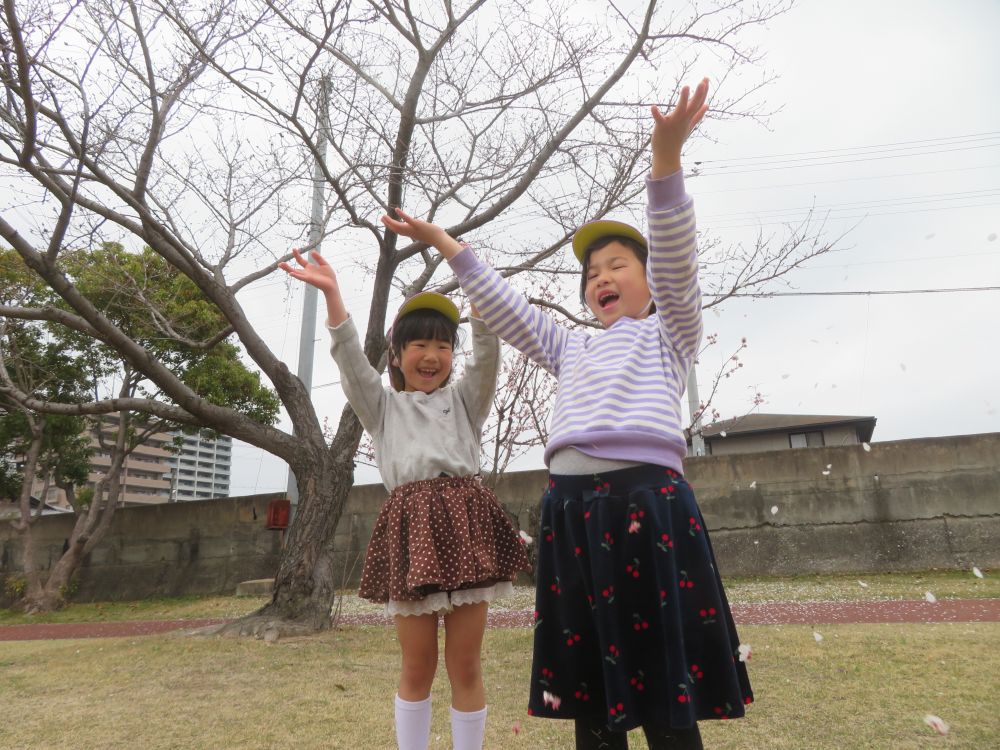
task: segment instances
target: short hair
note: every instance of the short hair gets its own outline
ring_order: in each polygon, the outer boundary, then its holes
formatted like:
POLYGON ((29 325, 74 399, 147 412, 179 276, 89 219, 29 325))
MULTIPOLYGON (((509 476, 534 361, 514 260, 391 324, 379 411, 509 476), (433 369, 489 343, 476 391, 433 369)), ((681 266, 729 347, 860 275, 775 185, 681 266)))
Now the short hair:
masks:
POLYGON ((581 303, 586 309, 587 305, 585 297, 587 278, 591 256, 594 252, 603 248, 612 242, 617 242, 630 249, 643 266, 647 266, 648 248, 631 237, 620 235, 607 235, 596 239, 587 246, 582 255, 582 269, 579 295, 581 303))
MULTIPOLYGON (((402 349, 412 340, 432 340, 449 342, 453 350, 458 348, 459 338, 458 334, 459 330, 458 326, 438 311, 426 308, 420 308, 408 313, 395 321, 389 332, 388 341, 390 356, 387 368, 389 372, 390 383, 396 391, 404 391, 406 382, 400 368, 392 364, 393 357, 400 360, 402 349)), ((447 384, 450 374, 441 385, 447 384)))

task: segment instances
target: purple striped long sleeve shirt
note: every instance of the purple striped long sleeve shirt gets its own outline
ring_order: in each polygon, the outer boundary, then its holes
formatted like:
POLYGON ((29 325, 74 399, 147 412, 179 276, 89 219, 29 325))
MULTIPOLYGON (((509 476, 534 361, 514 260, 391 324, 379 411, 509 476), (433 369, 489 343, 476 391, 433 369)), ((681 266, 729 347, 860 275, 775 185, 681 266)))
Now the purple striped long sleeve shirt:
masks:
POLYGON ((693 200, 685 193, 681 172, 656 180, 647 180, 649 257, 647 263, 647 278, 657 311, 641 321, 624 316, 597 334, 568 330, 535 307, 467 247, 449 261, 461 285, 491 330, 558 378, 558 388, 545 458, 547 465, 554 452, 569 447, 595 457, 661 465, 681 471, 687 445, 682 424, 681 399, 690 367, 697 353, 703 332, 693 200))

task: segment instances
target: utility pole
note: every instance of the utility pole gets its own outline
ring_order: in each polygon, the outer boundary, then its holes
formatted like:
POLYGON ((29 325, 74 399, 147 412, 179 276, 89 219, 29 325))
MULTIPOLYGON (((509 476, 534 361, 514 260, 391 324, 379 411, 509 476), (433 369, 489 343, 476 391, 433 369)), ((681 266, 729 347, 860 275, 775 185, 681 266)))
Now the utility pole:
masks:
POLYGON ((698 390, 696 367, 693 362, 688 374, 686 390, 687 390, 689 408, 692 419, 691 429, 692 453, 696 456, 701 456, 705 455, 705 444, 701 433, 702 415, 698 413, 700 408, 700 400, 698 390))
MULTIPOLYGON (((316 149, 319 156, 315 161, 313 173, 313 189, 308 240, 308 250, 319 250, 322 238, 325 197, 325 179, 321 165, 321 159, 325 159, 329 133, 329 77, 324 74, 321 78, 318 104, 319 124, 316 143, 316 149)), ((304 283, 303 309, 298 354, 297 375, 303 383, 307 392, 311 395, 312 388, 313 358, 316 335, 317 288, 304 283)), ((298 501, 298 492, 295 478, 289 467, 287 485, 287 495, 290 503, 289 526, 295 517, 298 501)))

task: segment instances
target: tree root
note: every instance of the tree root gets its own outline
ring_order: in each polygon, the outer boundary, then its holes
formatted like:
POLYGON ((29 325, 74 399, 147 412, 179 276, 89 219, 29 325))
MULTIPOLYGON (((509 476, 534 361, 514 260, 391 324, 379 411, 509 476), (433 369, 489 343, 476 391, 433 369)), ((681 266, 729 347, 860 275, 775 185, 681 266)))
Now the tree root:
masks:
POLYGON ((270 643, 275 642, 282 638, 311 636, 329 628, 329 622, 325 625, 307 624, 264 615, 248 615, 248 616, 229 622, 203 627, 190 631, 189 635, 207 636, 252 637, 270 643))

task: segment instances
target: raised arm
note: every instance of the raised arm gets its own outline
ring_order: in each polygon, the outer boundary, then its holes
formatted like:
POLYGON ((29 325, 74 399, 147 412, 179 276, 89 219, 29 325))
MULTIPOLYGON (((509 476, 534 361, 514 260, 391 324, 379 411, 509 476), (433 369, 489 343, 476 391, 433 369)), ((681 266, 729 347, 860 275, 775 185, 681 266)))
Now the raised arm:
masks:
POLYGON ((490 329, 511 345, 521 351, 549 372, 558 376, 558 362, 571 334, 531 304, 501 276, 475 256, 472 249, 451 238, 443 229, 431 223, 414 218, 397 209, 400 220, 383 215, 382 222, 398 234, 432 245, 448 260, 463 289, 490 329))
POLYGON ((477 429, 481 429, 487 418, 491 409, 501 362, 501 354, 499 340, 496 334, 492 333, 479 315, 477 308, 473 304, 470 317, 471 321, 473 353, 471 361, 467 364, 461 380, 457 385, 460 395, 477 429))
POLYGON ((292 277, 316 287, 324 294, 327 308, 327 327, 331 336, 331 353, 341 373, 341 385, 348 400, 364 428, 372 435, 376 435, 381 429, 386 397, 380 374, 372 367, 364 353, 356 328, 343 302, 335 272, 318 251, 313 251, 310 255, 312 262, 307 261, 298 251, 293 250, 298 267, 284 262, 279 266, 292 277))
POLYGON ((652 163, 650 177, 647 183, 650 251, 647 266, 647 275, 663 334, 680 355, 691 360, 696 355, 703 331, 701 294, 698 282, 698 266, 695 218, 692 199, 685 193, 681 168, 681 153, 683 144, 707 111, 708 79, 703 79, 691 97, 689 87, 683 87, 677 106, 666 116, 654 105, 651 110, 654 121, 652 137, 652 163))

